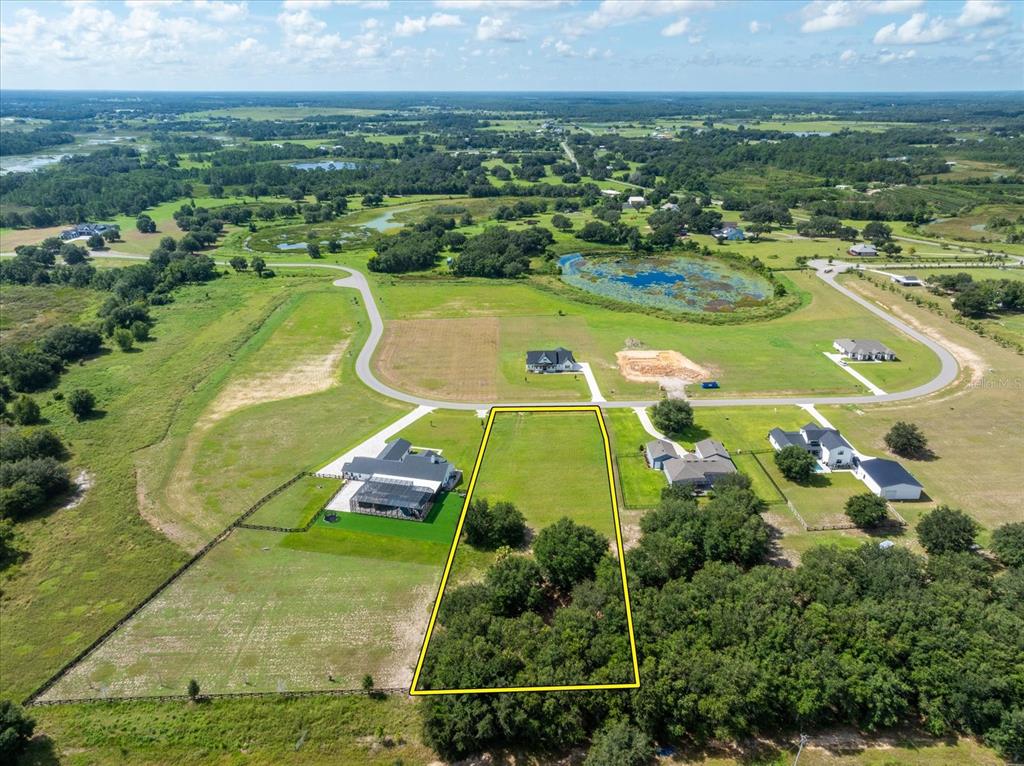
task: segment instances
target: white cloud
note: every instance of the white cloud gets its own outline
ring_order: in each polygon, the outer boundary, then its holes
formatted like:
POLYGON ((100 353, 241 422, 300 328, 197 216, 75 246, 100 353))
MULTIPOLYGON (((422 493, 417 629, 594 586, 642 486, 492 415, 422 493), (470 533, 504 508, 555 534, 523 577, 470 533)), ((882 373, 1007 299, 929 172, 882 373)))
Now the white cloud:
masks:
POLYGON ((955 34, 955 30, 941 17, 934 18, 929 20, 928 13, 914 13, 906 22, 899 26, 894 23, 885 26, 878 30, 874 37, 874 43, 881 45, 895 44, 900 45, 929 44, 947 40, 955 34))
POLYGON ((470 10, 493 9, 516 10, 535 10, 555 7, 569 3, 574 0, 435 0, 434 6, 443 9, 470 10))
POLYGON ((433 13, 428 20, 428 26, 432 28, 440 28, 457 27, 462 25, 461 17, 457 15, 445 13, 433 13))
POLYGON ((522 42, 525 38, 523 33, 511 26, 507 19, 491 16, 483 16, 478 24, 476 32, 476 38, 481 41, 522 42))
POLYGON ((767 22, 762 22, 757 20, 753 20, 749 22, 748 28, 751 34, 757 34, 764 31, 769 31, 771 28, 771 24, 767 22))
POLYGON ((715 4, 712 0, 603 0, 596 10, 586 17, 583 23, 583 27, 594 30, 602 29, 610 26, 681 13, 693 10, 713 8, 715 4))
POLYGON ((663 28, 661 31, 662 36, 669 37, 673 37, 682 35, 688 30, 690 23, 690 19, 687 17, 683 17, 677 21, 663 28))
POLYGON ((223 23, 230 23, 240 21, 248 15, 248 7, 246 2, 226 2, 222 0, 193 0, 193 6, 198 10, 206 12, 213 20, 223 23))
POLYGON ((259 42, 255 38, 247 37, 232 47, 232 52, 238 55, 250 54, 256 51, 259 46, 259 42))
POLYGON ((426 17, 412 18, 405 16, 403 20, 395 23, 394 28, 395 34, 402 37, 406 37, 411 36, 425 32, 427 28, 427 21, 426 17))
POLYGON ((841 63, 854 63, 857 59, 857 54, 855 50, 851 49, 847 49, 840 55, 839 59, 841 63))
POLYGON ((814 0, 801 9, 800 15, 803 20, 801 31, 805 33, 825 32, 858 25, 867 15, 883 15, 903 12, 923 5, 924 0, 814 0))
POLYGON ((966 0, 956 23, 962 27, 968 27, 982 25, 997 21, 1007 16, 1010 12, 1010 6, 996 0, 966 0))
POLYGON ((894 62, 906 61, 912 59, 917 55, 914 49, 900 53, 889 51, 882 51, 879 56, 878 61, 881 64, 888 64, 894 62))

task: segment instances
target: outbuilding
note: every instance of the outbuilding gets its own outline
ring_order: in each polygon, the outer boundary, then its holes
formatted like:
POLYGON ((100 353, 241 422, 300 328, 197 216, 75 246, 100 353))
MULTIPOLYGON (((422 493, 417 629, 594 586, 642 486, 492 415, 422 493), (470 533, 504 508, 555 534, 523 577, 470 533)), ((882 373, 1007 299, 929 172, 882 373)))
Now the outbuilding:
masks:
POLYGON ((881 458, 860 459, 856 469, 856 476, 875 494, 887 500, 919 500, 924 487, 897 461, 881 458))

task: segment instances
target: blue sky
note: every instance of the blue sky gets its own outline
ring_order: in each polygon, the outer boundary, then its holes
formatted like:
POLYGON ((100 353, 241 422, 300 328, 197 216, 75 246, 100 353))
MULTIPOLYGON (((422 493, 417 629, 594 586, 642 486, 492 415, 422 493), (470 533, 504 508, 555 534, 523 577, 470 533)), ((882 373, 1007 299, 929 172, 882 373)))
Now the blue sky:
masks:
POLYGON ((1024 89, 1024 2, 999 0, 464 0, 130 0, 111 2, 24 2, 5 0, 0 5, 0 64, 5 88, 193 90, 496 90, 791 91, 907 91, 1024 89))

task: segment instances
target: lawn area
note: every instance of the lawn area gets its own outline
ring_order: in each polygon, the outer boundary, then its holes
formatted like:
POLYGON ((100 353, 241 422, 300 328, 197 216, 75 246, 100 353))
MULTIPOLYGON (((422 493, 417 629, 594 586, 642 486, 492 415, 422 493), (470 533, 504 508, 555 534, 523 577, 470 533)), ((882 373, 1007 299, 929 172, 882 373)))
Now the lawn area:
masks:
POLYGON ((776 465, 772 455, 759 456, 761 465, 795 507, 809 527, 850 523, 844 512, 844 505, 848 498, 868 491, 864 484, 847 471, 816 474, 807 485, 800 485, 783 477, 776 465))
POLYGON ((767 407, 700 407, 694 409, 694 424, 679 440, 685 448, 692 449, 696 442, 706 438, 713 438, 720 441, 732 453, 768 450, 772 449, 767 437, 768 432, 776 426, 787 430, 797 430, 802 426, 815 420, 804 410, 795 406, 767 407))
POLYGON ((463 479, 459 489, 465 491, 481 444, 485 419, 480 418, 475 412, 448 410, 436 410, 421 418, 399 433, 398 437, 407 439, 416 447, 436 450, 463 472, 463 479))
MULTIPOLYGON (((887 452, 882 438, 895 420, 915 422, 926 435, 936 458, 924 461, 900 460, 922 483, 930 499, 958 507, 975 517, 986 529, 1021 519, 1020 455, 1024 454, 1024 430, 1010 426, 1014 415, 1020 412, 1020 381, 1024 375, 1024 358, 947 320, 903 300, 899 296, 859 280, 847 283, 852 288, 944 338, 952 347, 962 366, 967 367, 967 384, 945 395, 911 402, 865 406, 827 406, 819 409, 861 452, 882 456, 887 452), (970 458, 985 453, 985 461, 970 458), (998 441, 999 450, 989 448, 998 441)), ((899 510, 913 526, 915 514, 902 503, 899 510)))
POLYGON ((89 289, 49 284, 45 285, 20 285, 4 284, 0 296, 0 344, 6 347, 18 346, 33 341, 55 326, 68 323, 77 323, 79 319, 92 316, 105 297, 104 293, 89 289))
POLYGON ((264 504, 245 521, 249 524, 290 528, 301 528, 311 520, 339 490, 342 482, 335 479, 318 477, 309 475, 302 478, 264 504))
POLYGON ((192 677, 209 693, 359 688, 364 674, 371 674, 379 687, 399 687, 408 684, 447 546, 332 530, 287 534, 237 529, 74 669, 49 692, 47 698, 181 694, 192 677))
POLYGON ((640 447, 653 438, 643 428, 633 410, 617 408, 605 410, 604 415, 608 425, 613 457, 624 508, 633 509, 646 509, 656 507, 660 500, 661 491, 667 484, 664 473, 649 468, 640 447))
MULTIPOLYGON (((636 312, 614 310, 575 300, 563 289, 539 289, 527 281, 445 280, 370 276, 379 306, 389 322, 374 364, 381 377, 397 387, 445 398, 478 401, 481 394, 494 391, 505 401, 534 401, 553 397, 548 381, 523 373, 524 351, 547 344, 569 347, 580 361, 589 361, 606 398, 657 398, 656 384, 625 381, 619 371, 615 354, 624 349, 629 338, 653 349, 675 350, 709 370, 723 385, 718 393, 692 389, 691 395, 702 398, 759 393, 786 394, 838 394, 867 393, 861 384, 823 355, 836 337, 872 337, 891 346, 903 361, 892 369, 891 391, 908 388, 931 379, 938 371, 938 358, 929 351, 814 277, 795 277, 798 287, 809 294, 807 305, 777 319, 733 325, 711 325, 664 319, 636 312), (423 363, 411 364, 407 350, 423 363)), ((584 383, 563 375, 557 382, 561 398, 577 391, 585 397, 584 383)))
POLYGON ((330 522, 321 517, 316 523, 315 528, 321 532, 340 530, 399 538, 405 540, 438 543, 450 548, 464 503, 464 497, 455 493, 443 493, 425 519, 419 522, 410 520, 389 518, 357 513, 343 512, 337 513, 336 521, 330 522))
POLYGON ((565 516, 594 529, 614 541, 614 523, 609 495, 604 446, 595 414, 588 412, 552 412, 510 413, 496 414, 484 455, 473 496, 495 501, 506 500, 513 502, 525 516, 528 525, 535 533, 565 516))

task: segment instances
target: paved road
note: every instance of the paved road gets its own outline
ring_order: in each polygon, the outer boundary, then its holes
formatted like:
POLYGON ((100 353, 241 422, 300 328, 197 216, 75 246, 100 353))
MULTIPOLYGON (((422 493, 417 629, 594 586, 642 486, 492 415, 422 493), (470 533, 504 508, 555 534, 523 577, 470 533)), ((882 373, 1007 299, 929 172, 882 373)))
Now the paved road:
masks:
MULTIPOLYGON (((894 316, 836 282, 836 276, 854 265, 842 262, 827 263, 823 260, 813 260, 808 263, 825 283, 907 335, 931 349, 940 359, 941 367, 939 374, 928 382, 908 390, 880 395, 721 398, 689 400, 693 407, 711 407, 870 404, 911 399, 937 392, 955 381, 959 368, 955 357, 941 345, 894 316)), ((383 335, 384 323, 365 275, 356 270, 335 264, 321 263, 291 263, 273 262, 272 267, 325 269, 344 272, 347 276, 334 280, 334 285, 357 290, 362 297, 370 323, 370 333, 356 360, 356 373, 362 382, 382 395, 420 407, 465 411, 486 410, 493 406, 545 406, 595 404, 608 408, 626 408, 649 407, 658 400, 611 401, 517 402, 488 402, 466 403, 432 399, 407 393, 394 388, 379 380, 372 370, 372 357, 383 335)), ((93 256, 99 258, 147 261, 146 256, 109 251, 94 251, 93 256)), ((227 265, 227 261, 217 260, 218 265, 227 265)))

